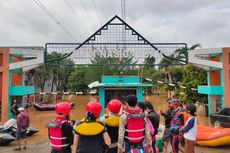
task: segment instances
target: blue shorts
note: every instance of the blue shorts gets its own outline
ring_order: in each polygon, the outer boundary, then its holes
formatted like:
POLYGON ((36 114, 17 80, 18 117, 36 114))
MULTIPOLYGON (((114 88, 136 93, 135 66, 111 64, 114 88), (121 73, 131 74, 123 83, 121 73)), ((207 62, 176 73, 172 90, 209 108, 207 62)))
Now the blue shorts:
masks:
POLYGON ((26 138, 27 134, 25 129, 24 131, 20 132, 16 132, 16 140, 18 140, 26 138))

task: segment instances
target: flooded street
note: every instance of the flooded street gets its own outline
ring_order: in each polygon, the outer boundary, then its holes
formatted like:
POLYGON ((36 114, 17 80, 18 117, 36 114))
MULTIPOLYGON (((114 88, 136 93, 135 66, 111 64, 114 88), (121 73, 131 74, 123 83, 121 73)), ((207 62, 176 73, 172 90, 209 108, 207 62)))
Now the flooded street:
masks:
MULTIPOLYGON (((55 118, 56 114, 55 115, 55 111, 44 111, 28 110, 28 112, 30 116, 31 122, 31 126, 36 128, 40 131, 39 132, 30 137, 28 137, 28 149, 25 151, 23 150, 19 152, 32 153, 36 153, 34 152, 42 153, 46 153, 50 152, 50 147, 48 141, 48 135, 46 127, 45 129, 45 124, 49 121, 55 118)), ((84 117, 85 111, 85 107, 88 101, 94 97, 87 96, 83 96, 73 97, 70 96, 65 99, 67 100, 76 102, 75 103, 75 105, 71 112, 71 119, 78 120, 84 117)), ((167 109, 168 105, 166 101, 166 96, 152 96, 148 98, 144 97, 144 101, 147 99, 152 102, 154 106, 156 111, 159 111, 160 109, 165 110, 167 109)), ((197 145, 196 149, 196 153, 211 153, 213 152, 218 153, 229 153, 230 151, 230 147, 226 147, 214 148, 198 147, 197 145)), ((0 147, 0 153, 11 153, 14 147, 16 147, 16 141, 12 142, 8 146, 0 147)), ((207 117, 203 117, 199 116, 198 119, 198 123, 203 125, 207 125, 209 124, 208 119, 207 117)))

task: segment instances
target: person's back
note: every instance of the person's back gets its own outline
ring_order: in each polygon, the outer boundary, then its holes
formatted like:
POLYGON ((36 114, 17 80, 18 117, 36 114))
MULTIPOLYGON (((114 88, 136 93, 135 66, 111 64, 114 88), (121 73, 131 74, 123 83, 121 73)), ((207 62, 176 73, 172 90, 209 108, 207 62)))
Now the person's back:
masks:
POLYGON ((154 128, 155 132, 154 131, 154 136, 158 133, 158 129, 160 121, 160 117, 158 113, 156 113, 151 103, 149 102, 147 102, 145 103, 146 109, 148 113, 147 117, 149 118, 154 128))
POLYGON ((84 119, 81 121, 79 121, 74 129, 76 133, 77 135, 78 133, 78 142, 77 153, 93 153, 91 152, 97 153, 101 153, 105 150, 106 146, 104 142, 103 135, 104 131, 105 133, 105 128, 103 124, 99 121, 88 121, 84 119), (90 148, 89 146, 90 143, 90 148))
POLYGON ((160 117, 155 111, 152 104, 149 102, 145 102, 145 104, 146 110, 148 114, 147 116, 154 128, 154 132, 151 136, 152 140, 152 145, 154 153, 156 152, 155 145, 155 139, 156 141, 155 136, 157 135, 158 131, 158 129, 160 121, 160 117))
POLYGON ((52 148, 51 153, 71 153, 71 146, 73 143, 73 136, 72 127, 69 123, 67 119, 68 117, 69 119, 69 115, 71 107, 69 103, 67 102, 64 102, 57 104, 55 108, 57 115, 57 117, 53 120, 46 124, 46 126, 48 129, 49 136, 50 142, 52 148))
POLYGON ((91 102, 86 105, 86 109, 87 113, 86 112, 86 117, 79 121, 74 128, 75 136, 74 134, 74 139, 73 152, 82 153, 101 153, 105 152, 105 149, 107 149, 107 145, 111 145, 111 139, 110 139, 105 127, 103 123, 100 122, 98 118, 100 114, 102 108, 100 104, 97 102, 91 102))
POLYGON ((150 136, 146 120, 145 121, 145 116, 140 110, 136 108, 137 103, 137 99, 135 95, 129 95, 127 98, 128 108, 126 112, 127 113, 123 113, 120 120, 119 128, 118 147, 118 153, 122 153, 123 147, 125 151, 124 152, 126 153, 134 151, 142 151, 143 153, 143 141, 145 138, 149 148, 151 152, 152 150, 151 138, 150 136))
POLYGON ((101 116, 101 121, 104 123, 108 133, 111 139, 111 145, 110 145, 108 150, 107 153, 117 153, 117 149, 118 133, 119 127, 120 117, 119 113, 121 108, 122 103, 118 100, 116 99, 112 99, 108 104, 109 114, 102 117, 101 116))

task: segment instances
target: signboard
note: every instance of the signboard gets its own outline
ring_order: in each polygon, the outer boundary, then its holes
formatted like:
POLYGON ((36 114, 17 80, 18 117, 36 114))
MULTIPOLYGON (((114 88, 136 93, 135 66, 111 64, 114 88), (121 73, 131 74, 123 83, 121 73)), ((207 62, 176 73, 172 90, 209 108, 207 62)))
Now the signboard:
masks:
POLYGON ((180 65, 187 64, 187 55, 180 55, 180 58, 175 58, 175 51, 188 47, 185 43, 151 43, 120 18, 118 16, 114 16, 114 17, 82 43, 50 43, 46 44, 46 53, 54 51, 61 53, 67 57, 71 58, 76 65, 106 65, 110 64, 119 65, 124 65, 124 60, 129 59, 132 61, 127 64, 134 65, 144 65, 147 58, 153 59, 154 61, 153 65, 159 65, 162 59, 165 58, 170 60, 174 60, 173 64, 180 65))

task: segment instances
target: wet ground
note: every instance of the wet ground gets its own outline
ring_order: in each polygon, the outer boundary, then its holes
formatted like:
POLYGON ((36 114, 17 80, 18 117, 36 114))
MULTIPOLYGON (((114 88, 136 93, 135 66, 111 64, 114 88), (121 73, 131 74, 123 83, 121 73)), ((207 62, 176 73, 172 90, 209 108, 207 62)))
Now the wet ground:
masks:
MULTIPOLYGON (((50 152, 50 148, 48 139, 48 135, 47 130, 44 125, 50 120, 51 120, 56 117, 55 116, 55 112, 53 111, 42 111, 28 110, 31 120, 31 126, 36 128, 39 129, 39 133, 37 133, 30 137, 28 137, 28 145, 27 150, 22 150, 18 152, 29 153, 46 153, 50 152)), ((66 97, 67 100, 74 101, 76 106, 72 109, 71 114, 71 119, 80 120, 83 116, 84 118, 85 106, 89 100, 93 98, 94 97, 86 96, 77 96, 79 97, 69 96, 71 97, 66 97)), ((157 112, 161 109, 165 110, 167 109, 166 96, 150 96, 148 100, 152 101, 157 112)), ((203 147, 196 146, 196 153, 230 153, 230 146, 228 147, 211 148, 203 147)), ((15 141, 6 146, 4 146, 0 147, 0 153, 12 153, 15 152, 11 150, 16 147, 16 143, 15 141)), ((198 123, 203 125, 207 125, 209 124, 208 119, 207 117, 203 117, 199 116, 198 119, 198 123)), ((145 96, 144 101, 146 98, 145 96)))

